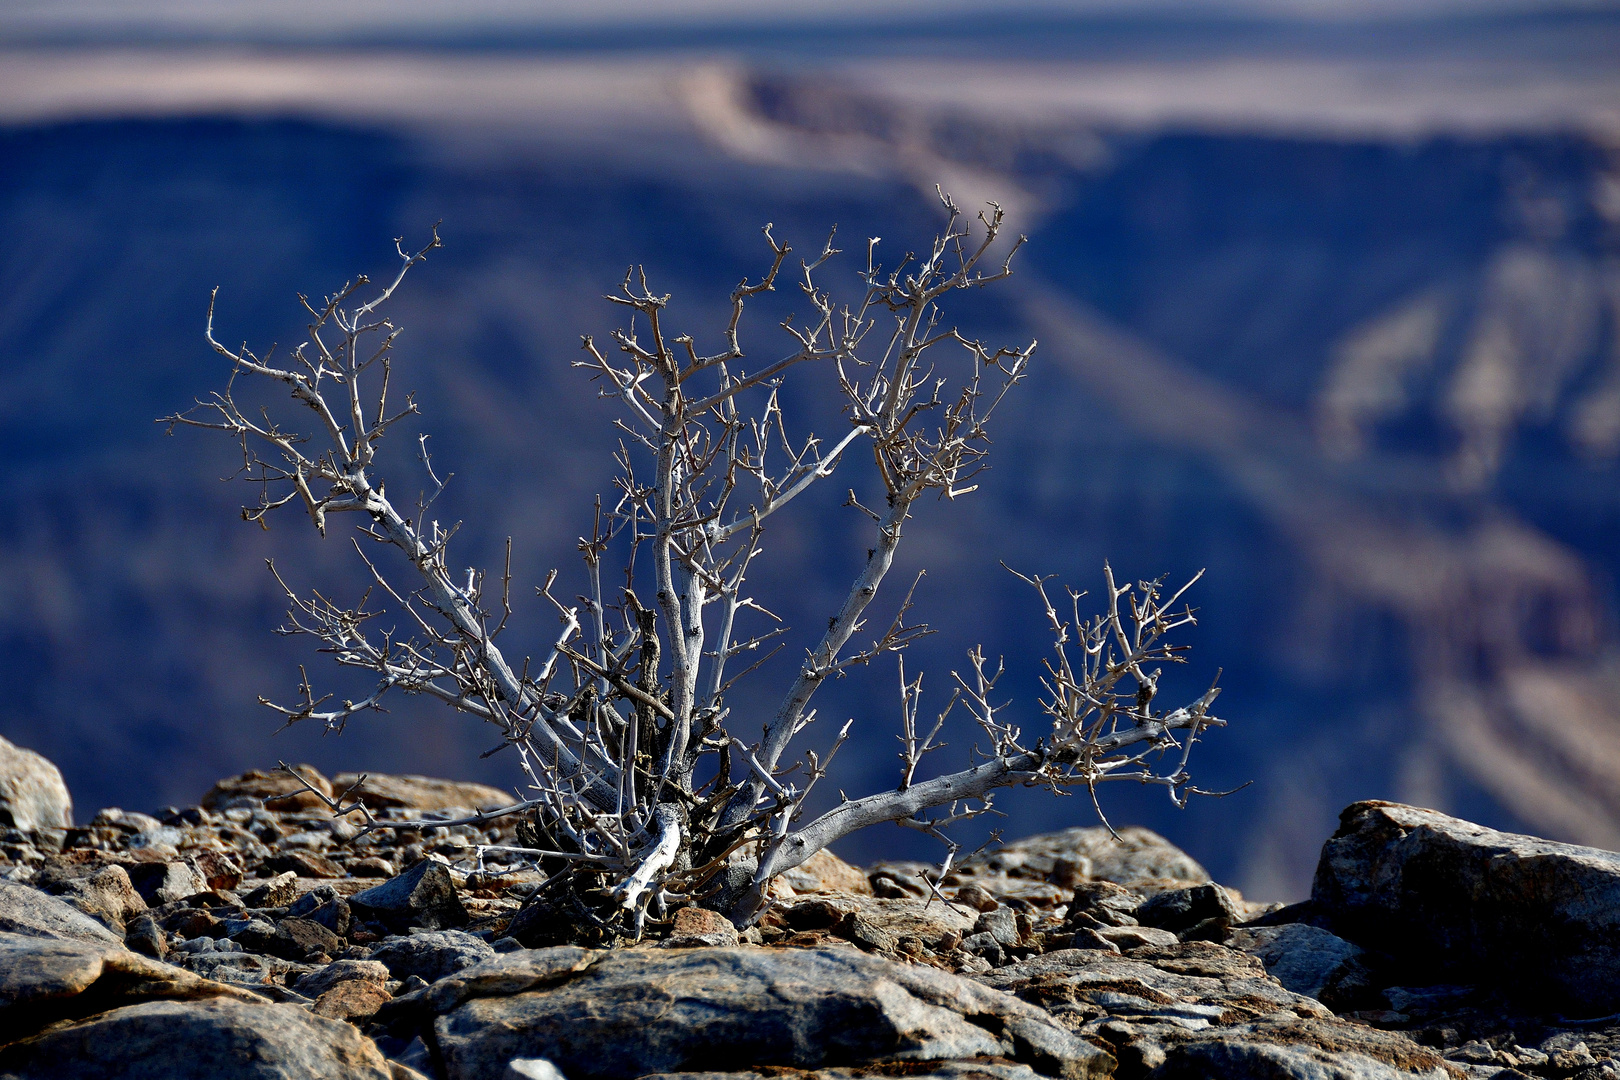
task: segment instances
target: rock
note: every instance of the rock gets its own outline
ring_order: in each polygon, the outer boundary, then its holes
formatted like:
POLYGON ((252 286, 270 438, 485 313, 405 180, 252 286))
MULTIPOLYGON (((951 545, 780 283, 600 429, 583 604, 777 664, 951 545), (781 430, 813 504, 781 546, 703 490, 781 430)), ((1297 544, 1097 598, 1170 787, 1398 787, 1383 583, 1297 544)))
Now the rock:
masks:
POLYGON ((0 825, 9 826, 25 832, 35 832, 47 829, 65 829, 74 825, 71 796, 57 767, 42 755, 18 746, 0 736, 0 825))
POLYGON ((345 877, 345 870, 332 860, 318 853, 306 851, 290 851, 275 856, 265 861, 265 867, 278 872, 292 872, 295 877, 304 878, 332 879, 345 877))
POLYGON ((120 937, 73 905, 31 887, 0 880, 0 931, 37 937, 63 939, 116 947, 123 943, 120 937))
POLYGON ((273 939, 269 942, 266 951, 286 959, 296 961, 310 960, 322 956, 329 958, 342 951, 343 942, 327 928, 311 920, 297 917, 286 917, 276 926, 273 939))
POLYGON ((859 895, 872 895, 872 888, 865 872, 844 861, 829 850, 821 849, 799 866, 782 874, 778 880, 784 881, 798 895, 821 893, 843 893, 859 895))
MULTIPOLYGON (((432 812, 453 809, 491 809, 511 805, 519 800, 507 792, 482 784, 447 780, 414 775, 395 775, 368 773, 359 791, 350 797, 372 809, 401 808, 432 812)), ((332 778, 331 785, 336 791, 345 791, 361 779, 362 773, 339 773, 332 778)))
POLYGON ((131 884, 148 906, 157 906, 184 899, 210 889, 207 879, 196 868, 185 862, 155 862, 134 865, 128 871, 131 884))
POLYGON ((255 887, 242 896, 243 903, 250 908, 286 907, 293 903, 298 893, 298 875, 290 871, 286 871, 255 887))
POLYGON ((192 1080, 392 1080, 393 1070, 372 1042, 348 1024, 317 1017, 291 1005, 217 1000, 201 1002, 156 1001, 115 1009, 43 1033, 0 1049, 0 1075, 17 1080, 53 1080, 70 1076, 78 1080, 133 1080, 138 1077, 192 1080))
POLYGON ((142 913, 134 918, 127 926, 125 934, 125 946, 134 951, 161 960, 166 956, 168 948, 166 935, 150 913, 142 913))
POLYGON ((1187 854, 1157 834, 1142 827, 1119 828, 1117 840, 1103 827, 1080 827, 1024 838, 965 860, 955 872, 964 882, 982 877, 1004 876, 1049 881, 1062 876, 1064 889, 1074 887, 1074 877, 1082 873, 1085 879, 1110 881, 1123 885, 1149 881, 1175 881, 1198 885, 1212 880, 1206 870, 1187 854))
POLYGON ((1549 996, 1553 1004, 1589 1015, 1620 1010, 1620 854, 1492 830, 1433 811, 1384 802, 1354 803, 1341 814, 1341 826, 1324 847, 1313 885, 1312 902, 1343 936, 1395 955, 1432 974, 1488 981, 1530 998, 1549 996))
POLYGON ((288 915, 309 919, 320 924, 340 938, 348 936, 352 922, 352 912, 347 900, 330 886, 319 886, 300 897, 289 906, 288 915))
POLYGON ((1084 883, 1076 887, 1069 906, 1068 921, 1071 925, 1133 926, 1139 924, 1135 913, 1145 900, 1142 896, 1112 882, 1099 881, 1084 883), (1083 914, 1089 917, 1090 922, 1079 918, 1083 914))
MULTIPOLYGON (((202 798, 200 806, 208 810, 223 808, 240 799, 260 800, 266 809, 278 812, 290 812, 323 809, 325 805, 319 797, 309 791, 295 778, 280 770, 268 771, 253 770, 218 782, 202 798)), ((333 793, 332 784, 311 765, 299 765, 294 768, 308 783, 329 798, 333 793)))
POLYGON ((479 938, 459 930, 443 930, 390 939, 372 952, 371 959, 384 965, 395 978, 402 979, 415 975, 430 983, 496 956, 490 945, 479 938))
MULTIPOLYGON (((1179 940, 1176 934, 1155 927, 1135 926, 1107 926, 1094 931, 1099 937, 1116 945, 1122 952, 1140 948, 1173 948, 1179 940)), ((1284 983, 1290 989, 1296 988, 1284 983)))
POLYGON ((1438 1054, 1398 1034, 1331 1019, 1304 1019, 1281 1022, 1263 1021, 1206 1033, 1169 1033, 1139 1050, 1153 1070, 1147 1074, 1152 1080, 1348 1080, 1451 1080, 1453 1075, 1438 1054))
POLYGON ((125 931, 127 920, 147 910, 147 904, 134 889, 127 872, 121 865, 111 864, 100 867, 86 877, 58 877, 48 886, 51 891, 104 925, 121 939, 125 931))
POLYGON ((313 999, 318 998, 341 982, 357 981, 382 987, 389 977, 389 971, 384 964, 370 960, 355 960, 343 959, 324 966, 296 981, 292 988, 300 994, 313 999))
POLYGON ((423 860, 387 882, 355 894, 349 898, 350 907, 363 917, 378 920, 395 932, 402 932, 414 926, 432 930, 465 926, 469 919, 446 865, 429 860, 423 860))
POLYGON ((1139 923, 1160 928, 1180 935, 1199 927, 1226 928, 1238 919, 1238 912, 1226 891, 1220 885, 1206 884, 1163 891, 1143 902, 1135 911, 1135 917, 1139 923))
POLYGON ((1207 942, 1179 942, 1172 948, 1135 950, 1130 958, 1103 951, 1071 949, 1048 952, 976 977, 980 983, 1007 991, 1047 1010, 1074 1029, 1105 1016, 1125 1016, 1191 1030, 1252 1021, 1284 1010, 1297 1017, 1320 1018, 1332 1015, 1318 1001, 1283 989, 1254 957, 1207 942))
POLYGON ((1237 928, 1224 944, 1260 958, 1270 974, 1289 990, 1317 999, 1336 1011, 1357 1007, 1371 988, 1363 949, 1319 927, 1296 923, 1273 927, 1237 928))
POLYGON ((508 1062, 506 1071, 502 1076, 502 1080, 566 1080, 563 1074, 548 1060, 537 1058, 517 1058, 508 1062))
POLYGON ((740 942, 737 928, 724 916, 717 912, 695 907, 687 907, 676 912, 670 937, 661 944, 669 948, 737 946, 740 942))
MULTIPOLYGON (((906 1066, 903 1075, 908 1080, 1038 1080, 1038 1074, 1027 1066, 1003 1061, 982 1060, 971 1062, 936 1062, 923 1066, 906 1066)), ((656 1073, 639 1080, 873 1080, 891 1075, 888 1071, 863 1068, 824 1068, 808 1072, 772 1069, 768 1071, 656 1073)))
POLYGON ((151 999, 195 1001, 222 998, 251 1001, 263 1000, 250 993, 218 983, 120 948, 74 941, 0 933, 0 1042, 22 1038, 59 1020, 151 999))
POLYGON ((723 1071, 778 1065, 801 1068, 889 1061, 969 1060, 983 1056, 1014 1057, 1054 1076, 1107 1076, 1115 1064, 1109 1056, 1055 1024, 1045 1011, 934 968, 897 964, 844 947, 813 949, 697 949, 670 951, 618 950, 582 959, 582 950, 536 950, 559 955, 547 986, 497 997, 471 992, 475 985, 523 973, 509 953, 422 992, 442 1008, 434 1027, 451 1080, 498 1076, 512 1058, 542 1057, 555 1063, 571 1080, 604 1080, 698 1067, 723 1071))
POLYGON ((391 996, 383 986, 358 980, 350 980, 339 983, 319 996, 312 1009, 315 1015, 331 1019, 353 1022, 362 1022, 374 1016, 382 1006, 392 1000, 391 996))

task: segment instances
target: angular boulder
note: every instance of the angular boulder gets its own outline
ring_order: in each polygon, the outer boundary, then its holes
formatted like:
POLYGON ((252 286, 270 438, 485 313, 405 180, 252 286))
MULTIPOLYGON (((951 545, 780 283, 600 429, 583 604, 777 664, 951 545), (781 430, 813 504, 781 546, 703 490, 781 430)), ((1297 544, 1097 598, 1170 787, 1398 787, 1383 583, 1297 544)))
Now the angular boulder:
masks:
POLYGON ((551 1060, 571 1080, 597 1080, 685 1070, 746 1071, 768 1065, 808 1069, 886 1062, 969 1060, 985 1056, 1013 1058, 1050 1077, 1108 1076, 1114 1068, 1113 1058, 1067 1031, 1039 1008, 938 969, 897 964, 842 947, 814 949, 753 949, 621 950, 597 954, 565 948, 502 955, 420 992, 419 1002, 440 1013, 433 1026, 451 1080, 498 1080, 514 1057, 551 1060))
POLYGON ((315 1016, 295 1006, 221 999, 201 1002, 155 1001, 116 1009, 50 1030, 0 1049, 0 1075, 19 1080, 212 1080, 390 1080, 398 1075, 372 1042, 348 1024, 315 1016))
POLYGON ((1259 958, 1265 964, 1267 972, 1289 990, 1311 997, 1338 1011, 1357 1006, 1360 998, 1370 991, 1370 973, 1364 960, 1364 950, 1322 928, 1302 923, 1291 923, 1278 926, 1236 929, 1224 944, 1259 958))
POLYGON ((57 767, 41 754, 17 746, 0 736, 0 823, 27 832, 49 829, 63 829, 73 826, 73 814, 71 796, 57 767))
POLYGON ((354 913, 362 917, 379 921, 391 930, 402 933, 414 926, 430 930, 455 928, 466 925, 469 919, 448 869, 444 864, 430 860, 422 860, 395 877, 377 886, 352 895, 348 902, 354 913))
POLYGON ((1313 883, 1312 902, 1341 935, 1420 965, 1431 983, 1439 973, 1454 981, 1481 981, 1531 996, 1552 998, 1553 1005, 1588 1016, 1620 1010, 1620 854, 1493 830, 1433 811, 1388 802, 1359 802, 1344 810, 1337 833, 1325 844, 1313 883))

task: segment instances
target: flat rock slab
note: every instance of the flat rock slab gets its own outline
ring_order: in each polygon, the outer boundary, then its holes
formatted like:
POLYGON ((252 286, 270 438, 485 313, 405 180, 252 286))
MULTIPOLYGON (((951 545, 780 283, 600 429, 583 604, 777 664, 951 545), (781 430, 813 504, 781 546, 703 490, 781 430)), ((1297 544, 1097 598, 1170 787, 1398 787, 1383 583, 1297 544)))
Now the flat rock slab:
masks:
POLYGON ((420 993, 441 1012, 433 1028, 451 1080, 499 1080, 512 1058, 545 1058, 572 1080, 615 1080, 692 1069, 745 1072, 767 1066, 814 1069, 888 1062, 967 1061, 983 1057, 1012 1059, 1053 1077, 1110 1076, 1115 1063, 1110 1056, 1057 1025, 1043 1010, 969 980, 930 968, 897 964, 850 949, 718 949, 628 950, 591 954, 573 948, 505 954, 420 993), (492 997, 491 990, 538 981, 545 985, 492 997))
POLYGON ((404 808, 425 811, 439 811, 451 809, 479 810, 503 807, 519 801, 512 794, 487 785, 411 775, 340 773, 332 777, 332 786, 338 791, 346 791, 364 777, 364 784, 350 797, 373 809, 404 808))
POLYGON ((0 880, 0 931, 37 937, 73 940, 115 947, 123 946, 123 938, 69 903, 31 887, 0 880))
POLYGON ((393 1080, 395 1072, 373 1043, 348 1024, 315 1016, 295 1006, 215 1000, 200 1002, 157 1001, 120 1008, 51 1030, 0 1049, 0 1080, 231 1080, 393 1080))
POLYGON ((1076 1029, 1100 1017, 1113 1016, 1193 1030, 1237 1024, 1285 1011, 1299 1018, 1324 1018, 1332 1015, 1317 1000, 1289 991, 1268 975, 1258 959, 1208 942, 1189 942, 1161 948, 1140 948, 1127 957, 1099 950, 1062 950, 1042 955, 977 976, 977 981, 1046 1008, 1061 1021, 1076 1029))
POLYGON ((1175 1035, 1147 1049, 1148 1080, 1451 1080, 1462 1075, 1461 1069, 1449 1068, 1436 1053, 1399 1035, 1328 1018, 1280 1023, 1262 1022, 1236 1026, 1201 1036, 1175 1035))
POLYGON ((1354 803, 1341 814, 1341 827, 1324 846, 1313 886, 1312 901, 1344 936, 1464 981, 1475 979, 1528 994, 1551 997, 1558 1005, 1590 1015, 1620 1011, 1620 854, 1492 830, 1433 811, 1387 802, 1354 803))

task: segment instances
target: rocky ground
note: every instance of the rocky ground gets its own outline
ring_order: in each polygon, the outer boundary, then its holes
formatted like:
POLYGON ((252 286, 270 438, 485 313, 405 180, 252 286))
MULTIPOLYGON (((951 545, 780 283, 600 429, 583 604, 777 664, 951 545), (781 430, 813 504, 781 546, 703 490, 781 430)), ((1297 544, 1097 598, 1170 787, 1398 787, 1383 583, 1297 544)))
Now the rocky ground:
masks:
MULTIPOLYGON (((413 777, 370 776, 362 796, 377 819, 406 826, 362 835, 284 773, 251 773, 220 782, 194 806, 139 813, 108 809, 76 827, 67 793, 50 762, 0 741, 0 1077, 556 1079, 937 1077, 955 1080, 1034 1080, 1035 1076, 1145 1078, 1620 1078, 1620 855, 1486 830, 1431 811, 1378 802, 1351 805, 1324 850, 1311 900, 1288 907, 1251 905, 1153 832, 1083 828, 1016 841, 968 861, 931 890, 923 864, 888 862, 860 871, 825 853, 785 877, 760 924, 741 932, 715 913, 686 908, 640 944, 608 950, 542 945, 560 936, 526 900, 541 878, 497 849, 512 842, 509 824, 433 826, 507 800, 494 788, 413 777)), ((354 782, 303 772, 324 793, 354 782)))

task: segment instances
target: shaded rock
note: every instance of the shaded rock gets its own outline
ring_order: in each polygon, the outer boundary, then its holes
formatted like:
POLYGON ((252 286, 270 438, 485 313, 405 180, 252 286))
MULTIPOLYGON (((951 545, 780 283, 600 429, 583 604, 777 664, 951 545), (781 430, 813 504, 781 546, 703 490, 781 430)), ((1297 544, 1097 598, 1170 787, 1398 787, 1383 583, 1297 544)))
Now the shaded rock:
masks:
POLYGON ((1142 896, 1112 882, 1098 881, 1083 883, 1075 888, 1069 907, 1067 920, 1070 925, 1133 926, 1139 924, 1135 913, 1144 901, 1142 896), (1089 917, 1089 921, 1082 919, 1082 915, 1089 917))
POLYGON ((161 960, 166 956, 168 950, 167 937, 150 912, 137 915, 128 925, 125 934, 125 946, 134 951, 161 960))
POLYGON ((71 797, 58 769, 51 761, 36 752, 19 747, 0 736, 0 824, 26 832, 70 828, 74 822, 71 797))
MULTIPOLYGON (((519 801, 511 794, 487 785, 411 775, 396 775, 368 773, 361 788, 350 797, 372 809, 399 808, 433 811, 452 809, 484 810, 507 806, 519 801)), ((362 773, 339 773, 332 778, 331 785, 338 791, 345 791, 361 779, 362 773)))
MULTIPOLYGON (((779 1065, 803 1068, 880 1061, 966 1060, 982 1056, 1017 1057, 1049 1075, 1106 1076, 1115 1064, 1106 1054, 1056 1025, 1047 1014, 1018 1000, 932 968, 896 964, 846 948, 774 950, 744 948, 608 952, 579 968, 578 950, 540 950, 562 954, 551 986, 501 997, 470 996, 434 1023, 450 1078, 496 1077, 514 1057, 541 1057, 553 1062, 572 1080, 602 1080, 696 1067, 723 1070, 779 1065)), ((515 953, 468 970, 460 987, 441 985, 424 992, 430 998, 445 986, 444 1002, 454 1001, 487 972, 498 979, 515 953)))
POLYGON ((362 916, 380 921, 390 929, 400 933, 413 926, 433 930, 459 927, 467 924, 469 919, 446 865, 429 860, 423 860, 385 883, 352 895, 349 899, 350 907, 362 916))
POLYGON ((54 879, 46 886, 55 894, 104 925, 121 939, 125 931, 127 920, 147 910, 147 904, 134 889, 127 871, 121 865, 111 864, 100 867, 86 877, 54 879))
POLYGON ((695 907, 687 907, 676 912, 670 936, 662 943, 664 947, 674 948, 693 947, 722 947, 739 945, 739 936, 736 927, 724 916, 717 912, 695 907))
POLYGON ((1182 934, 1197 927, 1212 923, 1227 927, 1237 920, 1238 913, 1227 892, 1219 885, 1206 884, 1167 890, 1144 901, 1135 911, 1135 917, 1139 923, 1182 934))
POLYGON ((1176 934, 1155 927, 1137 926, 1106 926, 1095 931, 1098 936, 1116 945, 1123 951, 1149 947, 1156 948, 1173 948, 1179 940, 1176 934))
POLYGON ((194 1001, 218 998, 259 1001, 256 996, 120 948, 74 941, 0 933, 0 1039, 18 1039, 58 1021, 155 998, 194 1001))
POLYGON ((1237 928, 1224 944, 1253 955, 1264 963, 1268 972, 1289 990, 1315 998, 1337 1011, 1353 1007, 1371 990, 1364 950, 1319 927, 1296 923, 1273 927, 1237 928))
POLYGON ((321 925, 339 937, 346 937, 349 933, 352 922, 351 908, 346 899, 330 886, 321 886, 304 894, 289 906, 288 916, 307 918, 321 925))
POLYGON ((1412 1080, 1450 1080, 1454 1076, 1437 1053, 1398 1034, 1330 1019, 1250 1023, 1200 1035, 1170 1033, 1140 1050, 1147 1064, 1156 1065, 1147 1075, 1153 1080, 1412 1080))
POLYGON ((206 891, 210 888, 208 881, 196 868, 184 861, 137 864, 127 869, 131 884, 148 906, 157 906, 184 899, 206 891))
POLYGON ((120 937, 73 905, 31 887, 0 880, 0 931, 37 937, 73 940, 115 947, 123 945, 120 937))
MULTIPOLYGON (((218 782, 201 798, 200 807, 210 810, 225 807, 237 799, 255 799, 261 801, 266 809, 283 812, 323 809, 325 804, 314 794, 305 789, 298 780, 280 770, 270 772, 253 770, 218 782)), ((315 788, 328 797, 333 794, 331 783, 311 765, 297 765, 295 770, 315 788)))
POLYGON ((371 952, 371 959, 384 965, 395 978, 402 979, 415 975, 430 983, 496 956, 490 945, 479 938, 459 930, 441 930, 391 939, 371 952))
POLYGON ((1360 802, 1344 810, 1339 830, 1324 846, 1313 885, 1312 902, 1344 936, 1398 956, 1429 972, 1489 981, 1528 996, 1549 995, 1557 1005, 1589 1014, 1620 1010, 1620 854, 1496 831, 1428 810, 1384 802, 1360 802))
POLYGON ((105 948, 74 941, 45 939, 12 934, 0 934, 0 1020, 5 1020, 12 1010, 37 1007, 47 1002, 76 996, 93 984, 102 974, 105 948))
POLYGON ((286 917, 276 925, 273 939, 267 943, 269 953, 294 961, 310 959, 324 955, 329 958, 342 950, 343 942, 327 928, 309 919, 286 917))
POLYGON ((218 1000, 187 1003, 160 1001, 118 1008, 47 1032, 0 1049, 0 1075, 18 1080, 52 1080, 70 1076, 80 1080, 192 1080, 391 1080, 394 1072, 372 1042, 350 1025, 314 1016, 295 1006, 218 1000))

